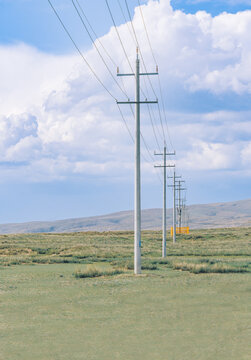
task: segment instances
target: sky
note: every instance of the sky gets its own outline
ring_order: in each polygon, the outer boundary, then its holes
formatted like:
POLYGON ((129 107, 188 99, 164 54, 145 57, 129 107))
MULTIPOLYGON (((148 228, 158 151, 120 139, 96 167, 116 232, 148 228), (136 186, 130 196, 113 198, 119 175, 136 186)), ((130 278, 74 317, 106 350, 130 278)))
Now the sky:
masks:
MULTIPOLYGON (((133 209, 134 171, 134 146, 128 130, 134 135, 134 120, 129 105, 122 105, 123 120, 116 104, 116 100, 122 101, 134 98, 134 80, 130 77, 123 80, 116 78, 117 66, 120 72, 130 72, 130 66, 135 66, 136 45, 124 0, 108 1, 128 58, 128 62, 110 17, 105 0, 79 1, 93 29, 96 47, 92 43, 70 0, 52 0, 53 4, 75 42, 101 83, 95 77, 68 37, 46 0, 0 0, 0 196, 1 202, 0 223, 58 219, 90 216, 133 209), (97 48, 105 61, 106 67, 98 54, 97 48)), ((251 21, 251 0, 181 0, 139 1, 153 52, 150 48, 140 10, 138 0, 131 0, 128 4, 143 59, 140 66, 153 73, 158 65, 162 93, 157 77, 141 79, 142 96, 152 100, 159 99, 161 118, 156 105, 150 105, 150 116, 146 105, 141 105, 141 132, 147 147, 142 142, 142 208, 162 207, 162 173, 153 166, 161 163, 162 159, 153 155, 155 150, 162 150, 165 135, 168 151, 176 151, 176 158, 170 158, 169 163, 176 163, 177 171, 186 181, 188 204, 232 201, 250 198, 251 133, 250 117, 251 113, 251 45, 250 41, 251 21)), ((170 188, 168 194, 168 207, 172 207, 170 188)))

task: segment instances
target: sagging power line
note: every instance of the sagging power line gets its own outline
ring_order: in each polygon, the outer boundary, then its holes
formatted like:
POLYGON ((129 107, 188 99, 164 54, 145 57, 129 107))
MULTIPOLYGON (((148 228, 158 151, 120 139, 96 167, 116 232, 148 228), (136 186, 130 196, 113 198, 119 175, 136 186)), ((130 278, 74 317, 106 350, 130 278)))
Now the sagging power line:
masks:
MULTIPOLYGON (((137 274, 141 273, 141 193, 141 156, 149 162, 140 151, 140 146, 141 140, 151 160, 154 160, 148 145, 143 135, 140 130, 140 104, 147 104, 148 111, 152 129, 152 134, 159 150, 155 155, 162 155, 164 159, 163 165, 155 166, 162 168, 164 177, 163 186, 163 225, 162 248, 162 256, 166 257, 166 169, 175 165, 166 165, 166 157, 175 154, 167 152, 166 139, 166 132, 167 132, 171 146, 173 147, 168 128, 163 96, 157 62, 155 57, 141 6, 140 0, 138 2, 144 27, 149 44, 156 66, 156 72, 148 72, 135 28, 130 12, 127 0, 124 1, 128 13, 131 30, 126 19, 123 9, 119 0, 118 3, 122 12, 128 28, 129 33, 137 47, 136 67, 134 71, 114 18, 109 2, 105 0, 114 27, 125 57, 132 73, 126 74, 121 74, 118 69, 117 76, 121 77, 126 76, 132 76, 135 78, 136 88, 135 101, 131 101, 128 95, 123 82, 119 84, 105 58, 106 57, 115 67, 115 61, 97 35, 83 8, 78 0, 71 0, 77 14, 84 28, 92 42, 98 54, 115 84, 125 97, 127 101, 118 101, 116 97, 110 90, 95 71, 95 69, 86 58, 75 41, 50 0, 48 1, 67 35, 91 72, 104 89, 116 102, 118 110, 131 139, 135 146, 135 193, 134 198, 135 202, 134 231, 134 273, 137 274), (121 104, 128 104, 135 119, 135 138, 128 125, 125 117, 120 107, 121 104), (162 109, 160 107, 157 95, 150 78, 151 75, 157 75, 158 79, 162 109), (159 119, 161 127, 156 126, 155 112, 151 112, 149 104, 157 104, 159 119), (149 101, 149 97, 148 88, 145 79, 146 77, 157 100, 149 101), (140 77, 143 76, 147 93, 140 87, 140 77), (140 72, 140 61, 142 61, 144 72, 140 72), (161 154, 161 144, 162 140, 164 145, 164 150, 161 154), (166 127, 166 131, 164 129, 162 113, 164 117, 166 127), (141 101, 141 92, 145 98, 145 101, 141 101), (135 104, 135 112, 133 111, 132 104, 135 104), (102 53, 105 53, 105 57, 102 53)), ((177 177, 174 170, 173 183, 173 227, 175 231, 173 231, 173 241, 176 241, 176 191, 177 177)), ((179 195, 178 218, 180 209, 182 214, 184 206, 179 195)), ((181 228, 181 221, 179 217, 179 225, 181 228)))

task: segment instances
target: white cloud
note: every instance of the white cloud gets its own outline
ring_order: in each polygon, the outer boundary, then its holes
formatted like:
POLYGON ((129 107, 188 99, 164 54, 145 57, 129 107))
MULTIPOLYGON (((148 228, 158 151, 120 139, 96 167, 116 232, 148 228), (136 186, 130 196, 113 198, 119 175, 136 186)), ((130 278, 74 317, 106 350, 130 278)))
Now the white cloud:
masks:
MULTIPOLYGON (((116 176, 121 175, 131 177, 133 170, 133 146, 120 117, 115 102, 104 90, 77 56, 73 55, 64 56, 44 54, 24 44, 0 47, 0 106, 2 115, 0 119, 0 160, 4 165, 11 161, 20 165, 12 168, 4 166, 1 171, 9 177, 29 173, 29 178, 38 181, 77 175, 116 176)), ((230 91, 237 94, 251 93, 251 70, 249 64, 251 57, 251 46, 248 41, 251 28, 251 11, 234 14, 222 14, 214 18, 205 12, 199 12, 193 15, 173 10, 168 0, 152 1, 142 7, 153 48, 159 63, 164 92, 178 84, 183 88, 184 93, 205 90, 217 94, 223 94, 230 91)), ((219 111, 205 114, 190 114, 168 113, 168 119, 173 119, 170 126, 177 152, 179 166, 191 170, 221 170, 244 167, 248 163, 250 126, 249 122, 250 112, 219 111)), ((123 95, 108 74, 93 48, 84 53, 102 80, 117 99, 124 99, 123 95)), ((119 64, 121 72, 130 70, 116 36, 114 28, 100 39, 119 64)), ((154 64, 144 30, 139 9, 135 10, 134 22, 148 70, 154 70, 154 64)), ((133 65, 135 57, 135 47, 128 33, 128 28, 125 24, 118 27, 133 65)), ((142 131, 152 151, 156 149, 150 123, 143 108, 142 131)), ((133 77, 125 80, 126 89, 132 98, 134 90, 133 77)), ((126 104, 125 115, 132 133, 134 122, 126 104)), ((143 161, 143 171, 152 176, 154 170, 151 165, 143 161)), ((115 75, 117 69, 111 68, 115 75)), ((148 96, 154 98, 154 93, 148 96)), ((161 124, 158 128, 161 134, 161 124)), ((148 156, 145 150, 143 155, 148 156)))
POLYGON ((0 103, 1 113, 8 115, 24 112, 37 105, 41 106, 42 102, 47 98, 49 92, 57 88, 62 87, 63 83, 73 70, 77 60, 77 56, 59 56, 43 53, 30 46, 22 44, 8 46, 0 45, 0 73, 1 77, 0 88, 0 103))
POLYGON ((251 142, 248 142, 241 152, 241 156, 243 164, 250 167, 251 163, 251 142))
POLYGON ((181 169, 188 170, 192 169, 195 170, 206 170, 204 171, 213 170, 223 170, 236 168, 238 165, 239 155, 239 151, 235 151, 237 150, 236 144, 232 145, 219 143, 213 143, 198 141, 192 145, 192 150, 188 151, 185 157, 179 161, 179 166, 181 169))

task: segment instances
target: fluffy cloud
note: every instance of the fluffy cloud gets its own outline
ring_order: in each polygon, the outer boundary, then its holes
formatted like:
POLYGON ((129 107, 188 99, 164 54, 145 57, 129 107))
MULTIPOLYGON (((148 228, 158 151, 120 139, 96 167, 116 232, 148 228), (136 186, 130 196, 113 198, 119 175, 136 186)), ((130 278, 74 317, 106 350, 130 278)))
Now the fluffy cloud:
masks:
POLYGON ((23 113, 35 106, 41 106, 48 96, 48 93, 55 89, 62 87, 66 79, 73 71, 78 57, 74 55, 66 56, 58 56, 43 53, 34 48, 24 44, 16 44, 18 45, 0 46, 0 73, 1 77, 0 88, 0 103, 1 113, 7 115, 23 113))
MULTIPOLYGON (((2 173, 9 177, 28 173, 30 179, 47 181, 51 179, 85 175, 106 176, 131 176, 133 171, 133 144, 124 126, 114 101, 96 80, 82 62, 80 57, 73 55, 66 56, 45 54, 24 44, 0 47, 0 97, 1 101, 0 138, 2 173), (14 163, 19 166, 7 167, 8 163, 14 163)), ((156 59, 158 59, 164 93, 168 93, 176 88, 186 97, 195 92, 204 91, 223 96, 227 93, 242 95, 251 93, 251 72, 249 64, 251 57, 251 47, 248 40, 251 28, 251 12, 247 11, 235 14, 222 14, 214 18, 205 12, 199 12, 193 15, 173 10, 168 0, 152 1, 142 7, 156 59)), ((250 112, 216 111, 209 113, 185 114, 180 112, 166 113, 177 150, 179 167, 192 170, 210 170, 243 169, 247 165, 250 152, 250 112)), ((95 70, 102 81, 116 99, 125 99, 124 94, 115 83, 100 60, 95 49, 92 48, 84 54, 95 70)), ((115 29, 111 28, 100 40, 118 63, 121 72, 130 70, 117 38, 115 29)), ((135 8, 134 24, 148 70, 154 70, 155 66, 147 40, 139 8, 135 8)), ((152 153, 156 148, 151 125, 146 111, 142 108, 142 132, 152 153)), ((128 24, 122 24, 119 28, 120 33, 126 47, 131 64, 135 63, 135 45, 128 31, 128 24)), ((134 89, 133 78, 129 78, 119 85, 133 98, 134 89)), ((134 124, 130 110, 127 105, 123 111, 131 132, 134 124)), ((143 159, 143 171, 152 177, 154 172, 153 166, 143 159)), ((107 56, 103 54, 115 75, 116 71, 107 56)), ((161 134, 161 123, 156 124, 156 134, 161 134)), ((147 150, 143 150, 143 157, 151 160, 147 150)), ((149 98, 155 97, 148 83, 149 98)), ((157 80, 152 79, 153 85, 157 88, 157 80)), ((142 86, 146 92, 145 84, 142 79, 142 86)), ((158 118, 156 109, 152 112, 158 118)))

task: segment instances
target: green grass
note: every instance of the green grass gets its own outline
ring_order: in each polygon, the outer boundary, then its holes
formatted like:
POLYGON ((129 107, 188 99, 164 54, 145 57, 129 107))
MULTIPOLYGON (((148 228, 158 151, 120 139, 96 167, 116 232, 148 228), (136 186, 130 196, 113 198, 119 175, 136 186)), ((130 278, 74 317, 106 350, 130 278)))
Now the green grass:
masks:
POLYGON ((212 230, 193 231, 190 236, 178 236, 178 243, 173 245, 169 237, 167 247, 167 259, 161 259, 161 233, 145 231, 142 237, 142 264, 143 272, 141 276, 133 276, 133 232, 17 235, 0 236, 0 360, 76 360, 80 359, 103 360, 154 360, 250 360, 250 350, 251 296, 250 277, 251 268, 250 253, 251 229, 220 229, 212 230))
POLYGON ((74 272, 74 276, 77 278, 89 278, 105 276, 105 277, 110 276, 121 274, 124 272, 123 270, 119 269, 107 269, 105 270, 96 266, 92 264, 93 265, 88 265, 86 269, 83 270, 79 269, 74 272))
POLYGON ((221 262, 213 263, 214 264, 199 262, 201 263, 181 262, 174 262, 172 265, 173 270, 177 270, 188 271, 195 274, 206 273, 246 273, 250 272, 251 274, 251 266, 250 266, 245 263, 238 266, 234 263, 233 264, 229 264, 221 262))

